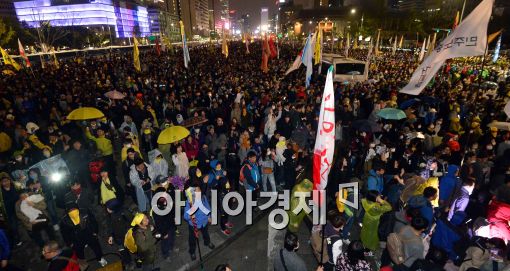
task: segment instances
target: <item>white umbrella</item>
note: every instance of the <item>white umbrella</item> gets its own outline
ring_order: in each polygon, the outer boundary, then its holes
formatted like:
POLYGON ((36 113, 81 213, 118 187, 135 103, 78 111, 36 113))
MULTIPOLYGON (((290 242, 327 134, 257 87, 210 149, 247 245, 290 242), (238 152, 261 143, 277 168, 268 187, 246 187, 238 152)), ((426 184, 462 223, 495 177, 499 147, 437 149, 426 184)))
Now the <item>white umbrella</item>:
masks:
POLYGON ((510 131, 510 122, 501 122, 495 121, 489 124, 488 123, 488 127, 495 127, 499 130, 501 130, 510 131))
POLYGON ((120 100, 125 98, 125 95, 118 91, 114 90, 105 93, 105 97, 116 100, 120 100))

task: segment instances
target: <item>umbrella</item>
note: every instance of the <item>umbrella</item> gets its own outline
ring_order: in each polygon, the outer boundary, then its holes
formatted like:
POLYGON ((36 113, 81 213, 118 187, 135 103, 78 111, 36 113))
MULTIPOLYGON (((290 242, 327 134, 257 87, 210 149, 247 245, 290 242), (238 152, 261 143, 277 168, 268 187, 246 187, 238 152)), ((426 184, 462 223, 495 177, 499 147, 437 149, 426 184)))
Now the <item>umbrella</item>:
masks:
POLYGON ((182 126, 171 126, 162 131, 159 136, 157 142, 159 144, 168 144, 176 142, 185 138, 190 134, 189 130, 182 126))
POLYGON ((363 132, 380 132, 381 130, 380 126, 376 123, 372 121, 365 119, 361 119, 363 120, 357 120, 352 122, 351 127, 356 130, 363 132))
POLYGON ((104 114, 99 110, 93 107, 83 107, 73 110, 67 117, 68 120, 83 120, 96 119, 103 118, 104 114))
POLYGON ((119 91, 113 90, 114 91, 109 91, 104 94, 105 96, 105 97, 116 100, 120 100, 125 98, 125 95, 119 91))
POLYGON ((501 122, 495 121, 489 124, 488 123, 488 127, 495 127, 499 129, 500 130, 510 131, 510 122, 501 122))
POLYGON ((406 116, 405 112, 399 109, 391 108, 384 108, 377 113, 377 115, 383 119, 392 120, 398 120, 406 118, 406 116))
POLYGON ((416 103, 416 102, 421 101, 417 98, 412 98, 414 99, 410 99, 405 101, 400 104, 400 109, 406 109, 410 107, 416 103))

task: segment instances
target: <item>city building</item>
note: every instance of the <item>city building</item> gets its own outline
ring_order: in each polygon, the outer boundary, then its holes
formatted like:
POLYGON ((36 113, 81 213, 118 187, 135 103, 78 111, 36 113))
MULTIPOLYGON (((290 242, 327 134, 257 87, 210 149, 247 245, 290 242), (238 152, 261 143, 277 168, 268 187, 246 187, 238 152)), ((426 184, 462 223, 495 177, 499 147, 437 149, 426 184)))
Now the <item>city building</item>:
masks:
POLYGON ((250 19, 250 15, 248 14, 243 14, 238 21, 239 25, 240 25, 240 29, 242 33, 251 33, 252 31, 250 19))
POLYGON ((268 9, 267 7, 262 7, 261 10, 261 14, 260 12, 261 17, 260 30, 262 32, 266 32, 268 31, 269 23, 268 16, 269 18, 268 9))
POLYGON ((0 0, 0 18, 5 19, 15 19, 16 17, 16 15, 14 11, 14 7, 12 1, 8 0, 0 0))
POLYGON ((188 38, 191 39, 198 35, 198 36, 207 37, 210 35, 209 4, 209 0, 180 0, 180 17, 184 24, 185 32, 188 38))
POLYGON ((177 9, 177 0, 156 0, 152 3, 148 2, 148 13, 149 17, 150 31, 153 35, 162 36, 166 36, 172 41, 180 40, 180 32, 178 16, 177 9))
POLYGON ((114 0, 92 0, 84 2, 72 3, 68 1, 56 2, 49 0, 39 0, 37 1, 20 1, 14 2, 15 13, 19 21, 30 27, 39 27, 42 22, 49 22, 53 26, 70 26, 113 27, 117 38, 133 37, 133 34, 144 37, 151 35, 149 16, 147 8, 131 2, 114 0))

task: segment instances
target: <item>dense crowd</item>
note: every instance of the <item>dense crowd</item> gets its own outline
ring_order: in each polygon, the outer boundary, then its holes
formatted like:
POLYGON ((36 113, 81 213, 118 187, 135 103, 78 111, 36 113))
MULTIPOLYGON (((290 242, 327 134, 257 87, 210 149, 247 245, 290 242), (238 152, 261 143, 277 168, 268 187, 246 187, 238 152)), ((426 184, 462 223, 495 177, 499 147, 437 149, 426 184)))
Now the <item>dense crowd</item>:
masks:
MULTIPOLYGON (((253 43, 247 55, 244 43, 231 42, 227 59, 216 46, 198 45, 190 49, 191 65, 187 70, 182 63, 182 52, 173 47, 159 54, 153 49, 141 50, 141 73, 134 70, 131 52, 112 51, 104 55, 75 57, 59 61, 60 65, 0 75, 0 156, 2 219, 0 234, 2 268, 16 270, 16 263, 8 260, 24 242, 33 242, 49 263, 48 270, 63 270, 70 266, 84 265, 86 247, 92 250, 99 265, 106 265, 99 236, 107 236, 107 243, 118 248, 125 266, 154 270, 162 258, 171 262, 176 230, 173 212, 163 215, 151 211, 152 196, 159 192, 185 190, 186 210, 192 208, 198 194, 208 209, 212 190, 218 190, 220 198, 230 191, 279 191, 295 187, 311 176, 311 160, 324 81, 324 76, 314 75, 310 88, 305 88, 304 69, 283 76, 299 49, 283 43, 279 47, 279 58, 270 58, 269 73, 260 69, 261 47, 253 43), (187 125, 190 135, 176 143, 161 145, 156 142, 160 131, 176 125, 187 125), (85 106, 97 108, 105 114, 105 118, 72 122, 65 117, 74 109, 85 106), (44 173, 40 162, 60 156, 68 169, 61 179, 44 173), (103 94, 115 90, 124 94, 124 99, 109 99, 103 94), (107 219, 107 224, 97 223, 98 215, 107 219)), ((335 82, 336 135, 335 156, 327 188, 328 218, 325 227, 312 230, 309 240, 323 270, 510 270, 508 242, 510 238, 510 126, 486 128, 491 122, 508 120, 502 109, 510 97, 507 58, 483 67, 480 57, 449 61, 418 98, 397 93, 417 66, 417 53, 403 52, 385 52, 371 59, 369 80, 365 82, 335 82), (357 191, 338 191, 338 183, 359 182, 361 208, 355 209, 337 202, 340 195, 352 198, 357 191), (388 107, 404 109, 406 119, 386 121, 377 114, 388 107)), ((283 248, 274 259, 274 270, 311 270, 295 252, 299 245, 296 233, 299 222, 288 229, 283 248)), ((191 260, 196 260, 196 238, 201 235, 205 246, 215 249, 209 235, 210 216, 199 209, 193 216, 183 213, 189 228, 189 252, 191 260)), ((230 235, 234 226, 220 206, 220 228, 223 234, 230 235)), ((367 50, 351 50, 350 58, 365 59, 367 50)), ((158 198, 157 207, 167 206, 166 198, 158 198)), ((216 270, 231 270, 227 264, 216 270)))

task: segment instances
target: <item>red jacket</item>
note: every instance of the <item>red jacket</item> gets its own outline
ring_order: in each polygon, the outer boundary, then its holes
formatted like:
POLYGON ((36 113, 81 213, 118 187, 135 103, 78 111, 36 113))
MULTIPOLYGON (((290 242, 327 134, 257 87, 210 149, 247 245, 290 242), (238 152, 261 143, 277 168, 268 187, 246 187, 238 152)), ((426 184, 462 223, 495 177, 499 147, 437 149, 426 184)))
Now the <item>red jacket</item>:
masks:
POLYGON ((187 157, 190 161, 194 159, 195 158, 197 158, 199 150, 199 146, 198 142, 194 137, 192 140, 192 143, 190 144, 187 139, 185 141, 182 146, 183 146, 183 150, 184 150, 187 156, 187 157))
POLYGON ((506 242, 510 241, 510 227, 508 223, 510 220, 510 204, 504 203, 496 200, 492 200, 488 207, 488 211, 487 218, 490 224, 490 238, 495 237, 503 239, 506 242))

